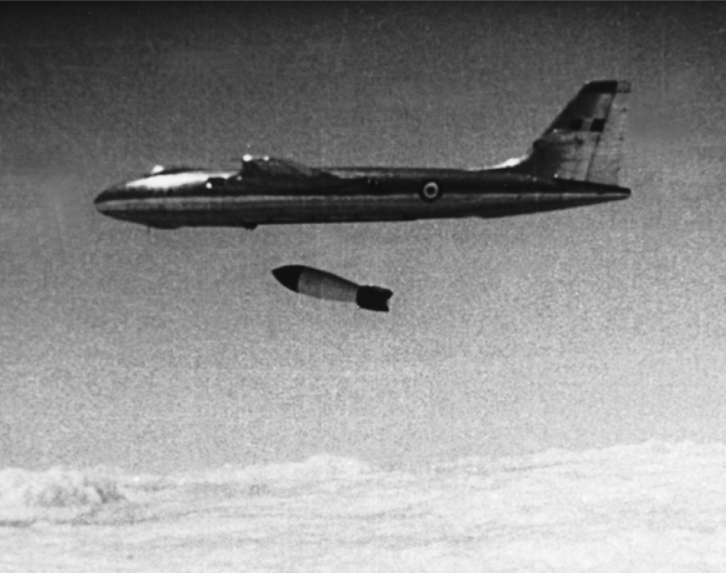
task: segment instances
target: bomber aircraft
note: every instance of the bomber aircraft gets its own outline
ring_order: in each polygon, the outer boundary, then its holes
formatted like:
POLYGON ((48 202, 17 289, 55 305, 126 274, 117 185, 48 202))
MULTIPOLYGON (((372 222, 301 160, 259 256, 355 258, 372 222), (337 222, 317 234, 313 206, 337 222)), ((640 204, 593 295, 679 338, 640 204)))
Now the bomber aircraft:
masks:
POLYGON ((282 158, 244 156, 239 170, 213 170, 185 167, 156 167, 151 172, 103 191, 95 200, 96 207, 103 215, 156 228, 171 229, 187 226, 213 226, 253 228, 259 225, 377 221, 403 221, 421 219, 472 217, 492 218, 563 209, 625 199, 630 196, 630 189, 618 186, 629 82, 606 80, 586 83, 524 156, 490 168, 465 169, 370 167, 309 167, 282 158))

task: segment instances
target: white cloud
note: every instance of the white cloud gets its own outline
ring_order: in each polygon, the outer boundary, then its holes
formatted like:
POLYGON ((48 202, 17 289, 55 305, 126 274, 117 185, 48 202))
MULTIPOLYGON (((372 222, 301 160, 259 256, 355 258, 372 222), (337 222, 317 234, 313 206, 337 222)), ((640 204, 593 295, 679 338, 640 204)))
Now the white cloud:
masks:
POLYGON ((301 463, 225 468, 163 477, 55 470, 37 473, 0 469, 0 521, 9 527, 0 528, 0 568, 4 571, 42 570, 41 563, 62 563, 76 571, 108 569, 131 571, 401 571, 434 572, 465 571, 713 572, 726 570, 726 446, 685 443, 673 445, 656 442, 581 452, 551 450, 535 455, 504 459, 471 458, 406 473, 378 470, 356 460, 320 455, 301 463))

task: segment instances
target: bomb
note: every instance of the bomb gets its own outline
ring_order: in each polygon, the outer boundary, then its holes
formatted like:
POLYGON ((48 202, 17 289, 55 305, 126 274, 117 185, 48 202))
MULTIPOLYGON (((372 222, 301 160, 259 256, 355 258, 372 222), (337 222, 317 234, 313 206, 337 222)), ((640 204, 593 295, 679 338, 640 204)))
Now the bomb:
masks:
POLYGON ((374 311, 389 312, 388 302, 394 293, 387 289, 375 286, 363 286, 328 272, 313 268, 300 265, 289 265, 277 268, 272 271, 273 276, 284 286, 294 292, 321 299, 357 304, 361 308, 374 311))

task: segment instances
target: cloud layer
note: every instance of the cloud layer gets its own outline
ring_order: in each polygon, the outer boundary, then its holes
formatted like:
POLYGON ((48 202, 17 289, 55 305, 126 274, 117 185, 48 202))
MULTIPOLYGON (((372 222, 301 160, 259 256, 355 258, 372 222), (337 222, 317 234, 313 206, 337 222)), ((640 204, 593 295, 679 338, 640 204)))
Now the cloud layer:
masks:
POLYGON ((166 476, 132 475, 100 470, 83 472, 56 468, 40 474, 14 469, 0 470, 0 539, 0 568, 4 571, 46 570, 49 565, 70 567, 75 571, 115 570, 132 571, 464 571, 713 572, 726 570, 726 446, 683 443, 673 445, 652 441, 640 445, 576 452, 557 450, 515 458, 469 458, 413 471, 384 471, 355 460, 321 454, 301 463, 221 468, 209 471, 166 476))

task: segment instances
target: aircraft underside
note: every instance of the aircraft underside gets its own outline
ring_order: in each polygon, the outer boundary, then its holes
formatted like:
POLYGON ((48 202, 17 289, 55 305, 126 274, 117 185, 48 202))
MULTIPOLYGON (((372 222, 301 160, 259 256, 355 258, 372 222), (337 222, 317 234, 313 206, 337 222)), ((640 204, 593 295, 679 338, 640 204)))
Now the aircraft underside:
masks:
POLYGON ((421 219, 474 217, 493 218, 571 208, 627 198, 627 190, 603 192, 568 191, 564 192, 496 193, 448 193, 431 202, 424 201, 418 195, 406 194, 380 196, 362 195, 290 195, 206 197, 142 198, 125 201, 116 206, 109 204, 106 208, 114 211, 113 217, 154 227, 171 228, 190 226, 252 227, 259 225, 307 223, 326 223, 366 221, 403 221, 421 219))

